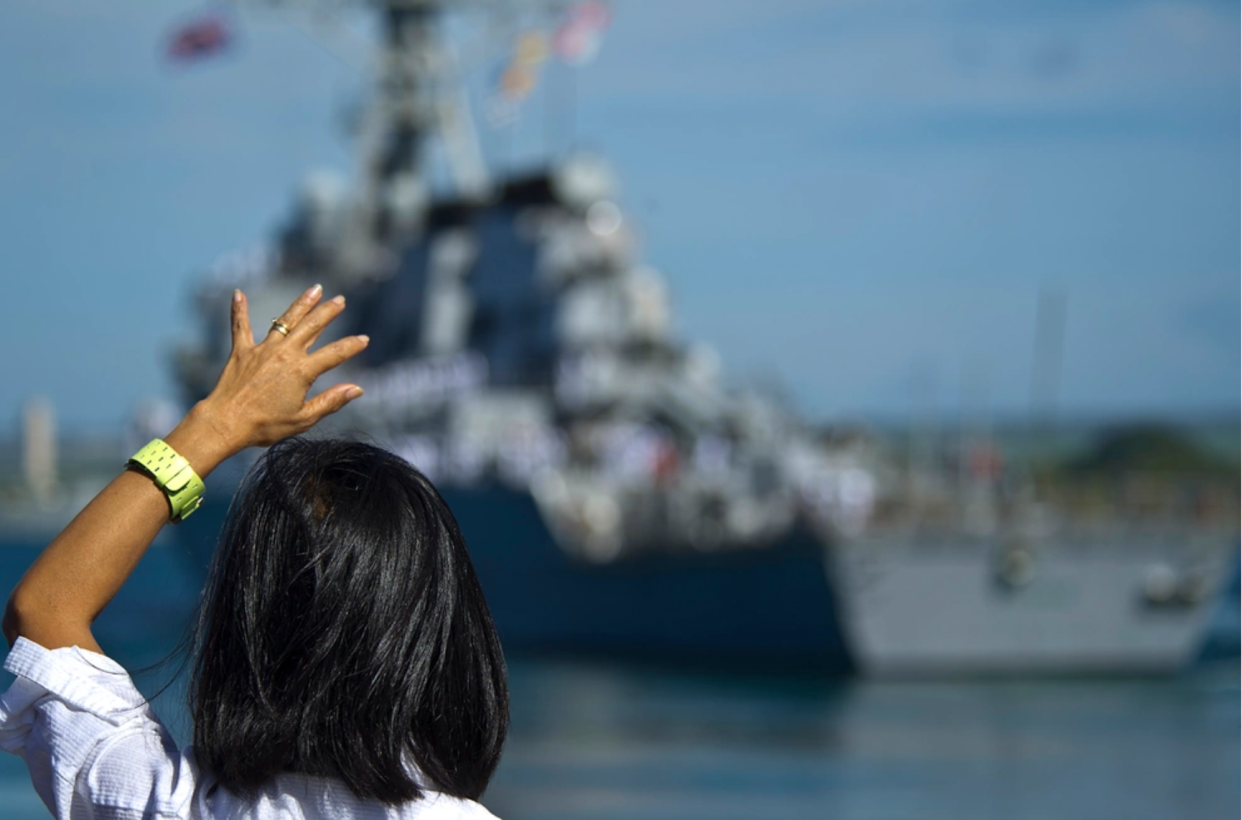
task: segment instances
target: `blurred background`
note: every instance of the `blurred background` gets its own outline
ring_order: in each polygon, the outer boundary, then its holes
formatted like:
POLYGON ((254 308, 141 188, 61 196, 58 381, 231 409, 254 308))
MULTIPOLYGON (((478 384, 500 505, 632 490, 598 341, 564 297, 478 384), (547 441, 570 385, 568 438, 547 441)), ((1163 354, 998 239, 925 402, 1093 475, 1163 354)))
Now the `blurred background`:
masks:
MULTIPOLYGON (((748 818, 1237 817, 1239 808, 1239 198, 1239 12, 1236 4, 1188 0, 1057 3, 875 0, 508 2, 44 2, 10 1, 0 11, 0 261, 9 302, 0 337, 0 586, 9 590, 42 547, 142 443, 169 430, 219 373, 231 288, 250 293, 256 329, 314 282, 350 299, 344 328, 374 340, 349 373, 369 394, 331 428, 392 447, 433 477, 461 521, 511 661, 514 731, 485 804, 502 818, 748 818)), ((101 646, 134 670, 172 651, 194 607, 207 556, 249 453, 213 476, 204 510, 162 536, 98 626, 101 646)), ((7 818, 45 817, 19 759, 0 759, 0 803, 7 818)), ((176 664, 137 675, 167 723, 189 736, 176 664)))

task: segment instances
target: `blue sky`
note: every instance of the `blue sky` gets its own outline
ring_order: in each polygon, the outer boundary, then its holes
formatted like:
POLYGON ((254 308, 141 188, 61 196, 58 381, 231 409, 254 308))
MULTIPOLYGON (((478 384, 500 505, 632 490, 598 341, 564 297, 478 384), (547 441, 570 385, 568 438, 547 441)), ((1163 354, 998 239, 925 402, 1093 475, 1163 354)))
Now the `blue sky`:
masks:
MULTIPOLYGON (((914 374, 932 374, 942 411, 955 411, 965 371, 998 414, 1021 413, 1029 399, 1036 306, 1042 288, 1065 293, 1068 308, 1061 404, 1064 413, 1185 414, 1239 407, 1239 94, 1238 5, 1210 2, 972 2, 948 0, 632 0, 620 2, 599 58, 574 78, 573 144, 605 153, 621 173, 623 201, 643 236, 644 258, 670 278, 680 336, 716 346, 728 373, 742 380, 784 382, 800 407, 815 418, 905 415, 914 374)), ((136 0, 101 3, 11 0, 0 7, 0 263, 9 303, 0 327, 0 424, 14 424, 24 399, 50 395, 67 427, 102 429, 117 425, 144 395, 173 395, 166 362, 176 342, 193 334, 187 296, 193 277, 223 253, 261 241, 283 218, 298 182, 315 167, 352 168, 350 147, 337 128, 342 108, 366 81, 358 67, 270 10, 241 14, 237 47, 221 59, 173 70, 159 56, 168 30, 204 5, 136 0)), ((543 104, 536 98, 508 143, 506 162, 519 165, 545 150, 543 104)), ((484 134, 489 151, 505 144, 496 134, 484 134)))

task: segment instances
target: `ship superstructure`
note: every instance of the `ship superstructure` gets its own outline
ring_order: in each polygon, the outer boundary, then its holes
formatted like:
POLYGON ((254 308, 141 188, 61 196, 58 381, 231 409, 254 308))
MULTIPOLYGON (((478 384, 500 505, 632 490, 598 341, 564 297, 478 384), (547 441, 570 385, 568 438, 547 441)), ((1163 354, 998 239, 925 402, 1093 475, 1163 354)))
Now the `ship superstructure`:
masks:
POLYGON ((277 244, 205 279, 196 296, 205 327, 204 343, 181 354, 178 375, 190 400, 205 394, 229 350, 217 326, 232 286, 246 287, 256 317, 286 304, 313 281, 346 294, 350 308, 337 333, 366 332, 372 342, 344 377, 365 386, 367 398, 332 420, 335 431, 372 438, 406 457, 436 481, 464 529, 502 637, 511 649, 563 649, 727 661, 763 658, 804 666, 841 669, 846 664, 821 545, 798 515, 804 488, 819 479, 811 430, 766 398, 725 388, 711 349, 676 339, 665 278, 639 258, 636 234, 620 203, 614 174, 601 159, 577 153, 526 173, 492 177, 478 160, 468 114, 448 80, 453 63, 440 39, 439 14, 460 4, 397 1, 377 4, 384 21, 381 68, 360 144, 360 183, 352 190, 323 176, 309 181, 277 244), (432 192, 423 160, 429 137, 454 146, 453 190, 432 192))

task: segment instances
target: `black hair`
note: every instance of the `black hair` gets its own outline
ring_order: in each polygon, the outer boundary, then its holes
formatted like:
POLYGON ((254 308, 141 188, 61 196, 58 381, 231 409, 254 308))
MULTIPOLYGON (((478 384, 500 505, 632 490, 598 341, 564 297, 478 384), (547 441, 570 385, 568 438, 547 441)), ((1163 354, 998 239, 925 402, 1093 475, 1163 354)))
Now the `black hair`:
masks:
POLYGON ((214 556, 196 630, 194 673, 190 694, 198 761, 233 793, 251 794, 278 773, 293 772, 341 779, 355 795, 393 805, 420 797, 424 792, 408 765, 414 763, 426 778, 423 788, 476 800, 485 789, 497 765, 509 723, 505 658, 458 524, 431 482, 407 462, 385 450, 357 441, 292 439, 272 446, 249 472, 232 506, 214 556))

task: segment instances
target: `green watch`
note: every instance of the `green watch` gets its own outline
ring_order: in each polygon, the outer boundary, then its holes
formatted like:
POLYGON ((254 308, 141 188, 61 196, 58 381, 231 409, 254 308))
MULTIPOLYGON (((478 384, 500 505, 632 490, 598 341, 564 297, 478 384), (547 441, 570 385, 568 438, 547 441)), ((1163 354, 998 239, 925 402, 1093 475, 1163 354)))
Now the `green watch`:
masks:
POLYGON ((170 522, 177 523, 190 515, 201 506, 205 485, 187 461, 161 439, 154 439, 131 457, 126 466, 134 465, 150 476, 166 495, 170 505, 170 522))

